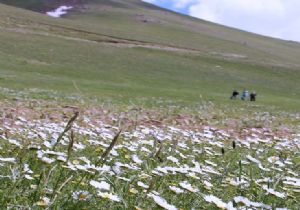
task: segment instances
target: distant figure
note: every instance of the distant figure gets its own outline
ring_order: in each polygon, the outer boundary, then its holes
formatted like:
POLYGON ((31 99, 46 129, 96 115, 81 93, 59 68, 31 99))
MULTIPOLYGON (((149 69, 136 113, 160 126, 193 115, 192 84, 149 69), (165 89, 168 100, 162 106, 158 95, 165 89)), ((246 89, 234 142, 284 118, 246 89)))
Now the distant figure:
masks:
POLYGON ((241 97, 241 100, 246 100, 248 98, 249 94, 248 90, 244 89, 241 97))
POLYGON ((253 91, 250 95, 250 101, 256 101, 256 95, 257 95, 255 91, 253 91))
POLYGON ((236 99, 236 98, 239 94, 240 93, 236 90, 235 89, 232 93, 232 97, 231 95, 230 99, 236 99))

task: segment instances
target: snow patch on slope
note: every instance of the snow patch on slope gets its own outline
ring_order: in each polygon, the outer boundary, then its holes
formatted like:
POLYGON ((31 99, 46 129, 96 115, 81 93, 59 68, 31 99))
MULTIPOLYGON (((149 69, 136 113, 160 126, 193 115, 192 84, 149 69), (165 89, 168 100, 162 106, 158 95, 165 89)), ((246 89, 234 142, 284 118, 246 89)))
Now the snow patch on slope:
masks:
POLYGON ((73 8, 72 6, 61 6, 56 9, 48 12, 46 14, 49 16, 58 18, 62 16, 63 15, 67 14, 67 11, 73 8))

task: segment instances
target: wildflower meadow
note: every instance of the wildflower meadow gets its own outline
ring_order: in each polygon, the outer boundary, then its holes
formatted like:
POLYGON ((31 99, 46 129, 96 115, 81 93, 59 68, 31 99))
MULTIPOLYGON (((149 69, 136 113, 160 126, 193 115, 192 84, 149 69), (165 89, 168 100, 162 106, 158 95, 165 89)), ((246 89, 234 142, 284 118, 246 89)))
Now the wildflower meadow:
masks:
POLYGON ((292 132, 284 134, 266 127, 251 127, 239 128, 239 132, 233 128, 229 128, 192 121, 190 127, 187 119, 176 118, 164 124, 155 119, 154 114, 139 110, 131 110, 127 112, 117 112, 107 109, 91 109, 84 111, 72 106, 54 110, 46 107, 43 113, 29 107, 18 110, 7 108, 3 112, 0 142, 0 180, 0 201, 1 209, 156 209, 267 209, 299 209, 300 195, 300 154, 300 135, 292 132))

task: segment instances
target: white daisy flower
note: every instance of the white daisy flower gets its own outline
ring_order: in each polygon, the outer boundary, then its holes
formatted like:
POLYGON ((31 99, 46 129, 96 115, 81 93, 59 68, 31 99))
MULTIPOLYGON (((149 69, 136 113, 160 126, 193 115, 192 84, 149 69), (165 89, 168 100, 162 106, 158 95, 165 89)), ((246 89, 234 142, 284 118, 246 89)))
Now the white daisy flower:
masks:
POLYGON ((14 158, 0 158, 1 163, 2 162, 6 162, 15 163, 16 161, 16 159, 14 158))
POLYGON ((55 162, 55 159, 50 158, 46 157, 42 157, 41 160, 46 163, 49 164, 53 164, 51 163, 55 162))
POLYGON ((223 209, 227 209, 227 203, 223 202, 222 200, 217 197, 213 195, 205 195, 204 197, 205 201, 210 202, 208 203, 213 203, 219 208, 223 209))
POLYGON ((133 161, 134 162, 138 164, 142 164, 144 162, 140 159, 139 158, 137 155, 132 155, 131 157, 133 161))
POLYGON ((29 180, 34 180, 34 178, 27 174, 24 176, 24 177, 29 180))
POLYGON ((102 197, 103 198, 109 199, 116 202, 121 202, 121 198, 120 198, 116 195, 110 193, 104 192, 106 193, 100 192, 98 192, 98 196, 102 197))
POLYGON ((246 206, 249 207, 253 207, 267 209, 272 209, 272 207, 268 205, 262 204, 264 203, 254 202, 250 201, 249 199, 242 196, 238 196, 234 198, 234 201, 237 203, 242 203, 246 206))
POLYGON ((50 199, 47 197, 43 197, 43 198, 35 204, 38 206, 49 206, 50 204, 50 199))
POLYGON ((278 192, 271 188, 267 188, 269 187, 267 185, 263 185, 262 188, 268 192, 268 193, 277 196, 275 197, 284 198, 286 197, 286 194, 284 193, 278 192))
POLYGON ((110 189, 110 184, 107 184, 109 183, 102 181, 100 182, 92 180, 90 181, 90 185, 91 185, 96 188, 100 190, 109 191, 110 189))
POLYGON ((91 199, 91 194, 87 191, 75 191, 77 192, 73 192, 72 195, 73 199, 83 201, 87 201, 90 197, 91 199))
POLYGON ((173 186, 169 186, 169 189, 176 193, 177 194, 184 193, 184 190, 181 189, 177 187, 173 186))
POLYGON ((177 210, 177 208, 173 205, 169 204, 165 199, 159 196, 152 193, 148 194, 148 196, 152 198, 153 198, 154 202, 161 207, 168 210, 177 210))
POLYGON ((138 180, 137 185, 145 189, 148 189, 149 187, 149 186, 140 181, 139 182, 138 180))
POLYGON ((182 182, 179 183, 180 187, 182 187, 182 188, 194 193, 199 192, 199 190, 198 189, 193 187, 191 184, 186 181, 182 182))
POLYGON ((167 159, 168 160, 169 160, 176 164, 179 164, 179 160, 176 158, 172 156, 168 156, 167 159))
POLYGON ((203 183, 204 183, 206 189, 210 190, 210 188, 211 190, 213 186, 214 185, 209 182, 205 180, 203 183))

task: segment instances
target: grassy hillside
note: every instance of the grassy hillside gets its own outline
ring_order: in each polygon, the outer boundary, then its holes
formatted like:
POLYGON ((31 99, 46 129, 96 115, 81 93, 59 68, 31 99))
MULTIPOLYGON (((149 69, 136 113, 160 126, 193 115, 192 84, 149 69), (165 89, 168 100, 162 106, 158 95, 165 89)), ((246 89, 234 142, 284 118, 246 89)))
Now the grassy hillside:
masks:
POLYGON ((43 12, 56 8, 62 4, 63 2, 71 4, 76 4, 81 3, 79 2, 83 0, 68 0, 64 1, 60 0, 1 0, 1 3, 13 6, 27 9, 39 12, 43 12))
MULTIPOLYGON (((258 105, 273 105, 286 109, 297 109, 300 105, 300 70, 300 45, 296 43, 283 41, 255 35, 173 13, 135 0, 119 1, 108 1, 94 0, 86 1, 84 5, 80 2, 76 2, 75 9, 63 18, 56 19, 37 13, 0 4, 0 87, 15 90, 22 90, 30 88, 52 91, 67 95, 75 93, 79 93, 85 96, 102 98, 103 97, 121 98, 125 100, 144 98, 150 101, 153 97, 188 102, 198 102, 200 96, 217 104, 232 103, 228 99, 231 91, 235 88, 241 90, 245 88, 258 91, 259 97, 258 105)), ((41 11, 56 4, 51 5, 43 4, 33 8, 23 1, 15 1, 19 6, 41 11)))
POLYGON ((53 0, 8 1, 0 0, 15 7, 0 4, 0 205, 0 209, 209 209, 299 209, 300 193, 300 133, 300 47, 298 43, 277 40, 232 29, 181 15, 135 0, 53 0), (232 89, 258 91, 258 101, 254 102, 229 99, 232 89), (40 14, 64 4, 75 8, 63 18, 53 18, 40 14))

